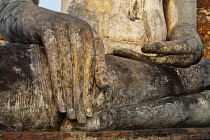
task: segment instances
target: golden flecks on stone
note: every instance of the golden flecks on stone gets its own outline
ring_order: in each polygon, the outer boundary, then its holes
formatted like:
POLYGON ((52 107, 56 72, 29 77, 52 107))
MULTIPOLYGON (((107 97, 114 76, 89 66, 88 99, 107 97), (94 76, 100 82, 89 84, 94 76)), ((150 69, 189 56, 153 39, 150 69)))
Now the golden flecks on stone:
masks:
POLYGON ((0 40, 0 43, 10 43, 4 40, 0 40))
POLYGON ((5 41, 3 37, 0 33, 0 43, 8 43, 6 40, 5 41))
POLYGON ((4 40, 2 35, 0 33, 0 40, 4 40))
POLYGON ((87 113, 92 113, 92 109, 90 108, 88 108, 87 111, 87 113))

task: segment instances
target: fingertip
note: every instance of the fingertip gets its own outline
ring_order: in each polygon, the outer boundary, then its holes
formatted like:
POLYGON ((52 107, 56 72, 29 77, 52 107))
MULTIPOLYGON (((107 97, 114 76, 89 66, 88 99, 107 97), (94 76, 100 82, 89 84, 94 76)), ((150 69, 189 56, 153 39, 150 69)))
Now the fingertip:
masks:
POLYGON ((118 49, 114 49, 113 54, 116 55, 120 53, 122 51, 118 49))
POLYGON ((124 56, 124 54, 133 54, 131 53, 135 51, 131 50, 128 49, 124 48, 122 48, 124 49, 114 49, 113 54, 114 52, 114 55, 124 56))
POLYGON ((107 72, 106 66, 97 66, 95 69, 95 81, 97 86, 101 88, 105 88, 109 86, 107 72))
POLYGON ((86 121, 86 116, 84 114, 80 114, 79 118, 78 116, 77 119, 78 123, 81 124, 86 124, 87 120, 86 121))
POLYGON ((64 103, 59 103, 58 107, 58 111, 61 113, 66 113, 66 109, 64 103))
POLYGON ((67 118, 71 120, 75 120, 76 119, 76 115, 74 110, 73 109, 69 109, 68 111, 67 109, 67 115, 66 113, 67 118))
POLYGON ((108 79, 107 75, 104 73, 97 73, 95 77, 96 77, 96 85, 101 88, 105 88, 109 86, 108 79))
POLYGON ((106 76, 99 76, 96 80, 96 85, 101 88, 107 88, 109 86, 108 79, 106 76))
POLYGON ((146 44, 142 45, 142 48, 141 49, 143 53, 147 53, 151 51, 151 47, 150 44, 146 44))

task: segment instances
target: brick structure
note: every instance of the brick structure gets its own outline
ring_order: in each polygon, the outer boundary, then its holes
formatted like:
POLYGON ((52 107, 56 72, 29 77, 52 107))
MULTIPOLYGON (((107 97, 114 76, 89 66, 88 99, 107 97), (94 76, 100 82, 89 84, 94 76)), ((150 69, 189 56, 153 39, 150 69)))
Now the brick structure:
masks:
POLYGON ((197 30, 201 37, 204 45, 205 52, 204 57, 206 58, 210 58, 210 0, 199 0, 197 1, 198 5, 197 8, 198 8, 197 12, 198 16, 198 21, 197 30))
POLYGON ((114 131, 94 132, 45 132, 29 133, 25 132, 17 133, 0 133, 0 140, 209 140, 210 138, 210 128, 182 128, 178 129, 176 128, 174 129, 166 129, 146 130, 134 130, 114 131))

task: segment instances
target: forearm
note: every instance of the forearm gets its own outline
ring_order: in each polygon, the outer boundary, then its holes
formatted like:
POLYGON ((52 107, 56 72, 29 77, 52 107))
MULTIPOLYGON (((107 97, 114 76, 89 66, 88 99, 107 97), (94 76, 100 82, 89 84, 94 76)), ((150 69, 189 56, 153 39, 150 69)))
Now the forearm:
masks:
MULTIPOLYGON (((35 7, 39 8, 30 2, 31 1, 25 2, 20 2, 16 1, 18 2, 13 2, 7 5, 0 14, 0 32, 7 41, 15 43, 28 43, 31 41, 31 43, 38 43, 33 41, 31 39, 35 38, 35 34, 37 33, 33 32, 34 25, 33 25, 35 21, 35 17, 33 17, 33 13, 31 12, 35 11, 35 7)), ((38 40, 37 38, 33 40, 38 40)))
POLYGON ((39 28, 41 28, 40 24, 42 24, 44 19, 42 18, 44 17, 48 17, 52 12, 52 11, 39 7, 35 5, 31 2, 14 2, 9 4, 8 4, 6 8, 0 13, 0 33, 3 35, 4 39, 10 42, 17 43, 33 43, 40 44, 41 42, 39 28))
POLYGON ((174 27, 175 26, 183 23, 187 23, 191 25, 196 29, 196 0, 163 0, 164 2, 164 8, 165 16, 168 30, 169 34, 170 32, 174 27))
POLYGON ((36 2, 32 0, 2 0, 0 3, 0 14, 4 8, 9 4, 13 2, 25 2, 32 3, 34 3, 32 2, 37 3, 37 0, 36 2))
POLYGON ((182 41, 188 39, 192 39, 197 41, 198 45, 190 45, 187 47, 191 47, 191 51, 189 52, 194 52, 196 51, 192 48, 199 48, 199 50, 202 50, 202 43, 200 38, 196 30, 196 0, 184 0, 186 1, 180 0, 164 0, 164 9, 167 26, 168 32, 168 40, 173 41, 173 40, 177 40, 182 41))

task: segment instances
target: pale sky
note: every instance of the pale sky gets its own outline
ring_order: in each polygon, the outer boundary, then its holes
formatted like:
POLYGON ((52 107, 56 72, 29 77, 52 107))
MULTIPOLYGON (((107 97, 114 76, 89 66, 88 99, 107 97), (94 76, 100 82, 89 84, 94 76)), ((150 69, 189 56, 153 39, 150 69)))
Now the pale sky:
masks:
POLYGON ((49 9, 55 11, 60 12, 61 10, 61 0, 40 0, 39 6, 49 9))

